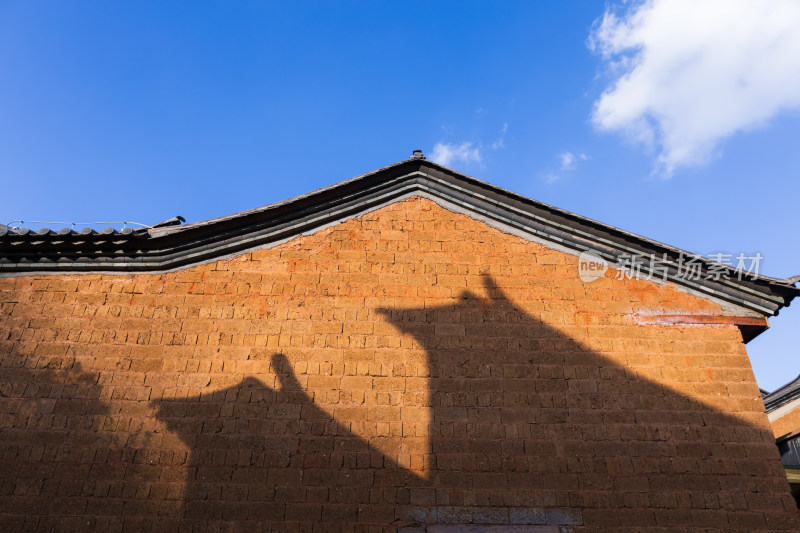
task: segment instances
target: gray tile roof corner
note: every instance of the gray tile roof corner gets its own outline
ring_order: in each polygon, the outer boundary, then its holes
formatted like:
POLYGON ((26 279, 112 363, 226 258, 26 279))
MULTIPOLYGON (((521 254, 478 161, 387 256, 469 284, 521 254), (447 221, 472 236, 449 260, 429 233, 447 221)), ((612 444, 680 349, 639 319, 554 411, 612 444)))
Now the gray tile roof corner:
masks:
POLYGON ((680 278, 680 261, 691 253, 522 196, 427 160, 416 152, 411 158, 347 180, 274 204, 200 222, 181 224, 181 216, 144 229, 63 231, 58 232, 0 229, 0 276, 51 273, 126 272, 162 272, 276 244, 359 215, 403 198, 421 196, 510 232, 550 243, 577 253, 588 251, 614 265, 619 265, 625 256, 639 254, 644 268, 649 266, 648 258, 658 258, 668 280, 705 295, 732 303, 765 317, 775 315, 800 292, 793 281, 744 273, 704 258, 697 259, 707 270, 710 265, 725 272, 731 278, 689 280, 680 278))
POLYGON ((792 401, 800 396, 800 375, 797 378, 772 392, 762 397, 765 407, 767 413, 771 412, 792 401))

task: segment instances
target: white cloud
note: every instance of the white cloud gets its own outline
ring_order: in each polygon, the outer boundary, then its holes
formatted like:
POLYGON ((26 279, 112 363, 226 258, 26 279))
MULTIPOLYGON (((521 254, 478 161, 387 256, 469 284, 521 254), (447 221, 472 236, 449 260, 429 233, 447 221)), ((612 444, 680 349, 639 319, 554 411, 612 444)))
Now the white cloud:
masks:
POLYGON ((795 0, 649 0, 630 4, 621 10, 609 10, 597 21, 587 44, 601 56, 616 79, 595 104, 592 119, 597 129, 623 132, 634 140, 656 148, 659 152, 655 172, 668 178, 676 168, 703 164, 713 156, 721 140, 736 133, 762 126, 781 111, 800 105, 800 3, 795 0))
POLYGON ((590 158, 584 153, 575 154, 569 151, 564 151, 556 156, 559 161, 560 172, 555 172, 550 170, 542 175, 542 179, 549 184, 563 179, 566 175, 575 170, 579 161, 585 161, 590 158))
POLYGON ((473 147, 473 143, 469 142, 464 142, 460 144, 442 143, 440 142, 435 145, 430 159, 439 164, 447 166, 454 162, 470 163, 475 162, 480 163, 482 159, 481 151, 480 147, 473 147))
POLYGON ((508 128, 508 124, 506 121, 503 125, 500 136, 490 146, 492 150, 496 150, 505 147, 504 141, 508 128))
POLYGON ((574 170, 577 165, 577 161, 584 161, 589 158, 583 153, 578 154, 574 154, 568 151, 566 151, 558 155, 561 162, 561 170, 568 171, 574 170))
MULTIPOLYGON (((482 163, 484 154, 486 153, 487 146, 481 141, 476 145, 471 142, 462 142, 461 144, 440 142, 435 145, 432 153, 430 159, 435 162, 443 165, 448 166, 452 163, 482 163)), ((505 136, 508 130, 508 124, 507 122, 502 125, 499 137, 488 146, 489 149, 494 151, 505 147, 505 136)))

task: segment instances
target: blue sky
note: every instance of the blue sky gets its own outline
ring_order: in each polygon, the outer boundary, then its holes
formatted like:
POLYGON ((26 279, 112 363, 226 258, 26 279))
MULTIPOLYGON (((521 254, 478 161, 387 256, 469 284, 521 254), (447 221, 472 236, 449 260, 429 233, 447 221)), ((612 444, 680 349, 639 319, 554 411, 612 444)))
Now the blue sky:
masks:
MULTIPOLYGON (((800 42, 790 29, 800 25, 797 6, 780 0, 752 4, 731 0, 659 0, 647 3, 551 2, 417 2, 219 3, 3 2, 0 6, 0 220, 134 221, 150 224, 180 214, 192 222, 271 203, 404 159, 416 148, 454 168, 528 196, 703 255, 717 252, 762 254, 761 273, 782 278, 800 273, 800 219, 793 205, 800 173, 800 42)), ((791 307, 772 320, 772 329, 747 345, 760 386, 770 391, 800 374, 800 311, 791 307)))

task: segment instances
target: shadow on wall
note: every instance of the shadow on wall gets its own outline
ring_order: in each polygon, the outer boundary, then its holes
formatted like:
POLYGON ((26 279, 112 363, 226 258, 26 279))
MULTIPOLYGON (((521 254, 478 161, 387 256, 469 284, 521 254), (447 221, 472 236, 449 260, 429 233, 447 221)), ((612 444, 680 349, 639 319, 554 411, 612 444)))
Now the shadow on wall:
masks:
POLYGON ((112 530, 122 526, 123 516, 130 516, 128 529, 136 522, 135 516, 147 516, 144 525, 155 523, 150 518, 166 512, 179 513, 181 508, 180 493, 174 495, 171 503, 167 498, 149 499, 147 481, 158 481, 157 462, 142 449, 150 439, 137 422, 136 413, 128 412, 116 402, 104 398, 98 375, 84 370, 73 358, 54 356, 24 358, 3 356, 0 368, 0 493, 0 531, 65 531, 112 530))
POLYGON ((280 390, 276 391, 255 378, 248 378, 237 386, 216 392, 209 398, 157 401, 157 416, 191 449, 186 494, 186 517, 197 519, 255 520, 279 523, 283 521, 313 521, 354 523, 365 519, 369 522, 392 524, 395 520, 394 505, 370 506, 370 496, 375 487, 386 487, 388 491, 421 484, 416 476, 398 466, 316 406, 298 382, 285 356, 276 353, 271 360, 280 380, 280 390))
MULTIPOLYGON (((274 354, 272 362, 279 376, 279 391, 254 378, 202 397, 155 400, 156 416, 190 449, 187 460, 167 476, 122 458, 137 451, 113 442, 108 456, 95 444, 81 442, 81 450, 94 449, 95 457, 46 456, 30 451, 26 464, 18 462, 26 442, 49 442, 68 453, 70 439, 114 439, 94 422, 109 410, 101 401, 85 399, 59 413, 65 428, 30 429, 30 423, 3 425, 2 510, 9 517, 25 507, 26 513, 110 516, 101 524, 134 517, 139 527, 196 529, 234 522, 279 529, 316 523, 327 528, 357 524, 393 527, 431 524, 537 524, 586 526, 797 528, 794 504, 784 482, 770 433, 635 375, 518 309, 487 276, 487 299, 466 292, 458 303, 433 308, 380 310, 389 322, 415 339, 428 355, 431 420, 421 476, 401 466, 313 404, 284 355, 274 354), (65 469, 74 469, 74 490, 66 499, 83 510, 64 510, 65 500, 48 507, 50 498, 62 490, 49 482, 65 469), (183 481, 180 493, 168 492, 178 471, 183 481), (104 483, 120 492, 100 488, 87 495, 85 486, 104 483)), ((27 392, 25 370, 3 368, 3 404, 17 402, 34 406, 53 395, 53 389, 27 392)), ((77 371, 75 395, 96 395, 96 379, 77 371)))

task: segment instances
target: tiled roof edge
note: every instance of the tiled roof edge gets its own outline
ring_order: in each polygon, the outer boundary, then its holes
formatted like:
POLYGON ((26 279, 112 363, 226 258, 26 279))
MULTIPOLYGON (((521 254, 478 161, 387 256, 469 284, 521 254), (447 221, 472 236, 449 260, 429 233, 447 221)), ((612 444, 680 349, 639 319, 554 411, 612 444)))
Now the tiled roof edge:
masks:
POLYGON ((767 413, 771 412, 799 397, 800 397, 800 375, 798 377, 774 391, 765 395, 762 399, 767 413))
MULTIPOLYGON (((543 239, 579 252, 589 251, 614 265, 628 253, 667 259, 667 279, 691 289, 750 309, 764 316, 772 316, 789 303, 800 291, 786 280, 748 275, 727 266, 720 265, 732 279, 686 280, 677 275, 680 254, 693 255, 682 250, 519 195, 425 160, 414 158, 275 204, 197 223, 106 234, 68 235, 57 233, 19 235, 7 232, 0 236, 0 276, 22 274, 112 272, 159 272, 192 265, 282 241, 355 216, 413 193, 449 202, 484 219, 492 220, 536 238, 543 239)), ((713 261, 701 257, 700 262, 707 266, 713 261)))

